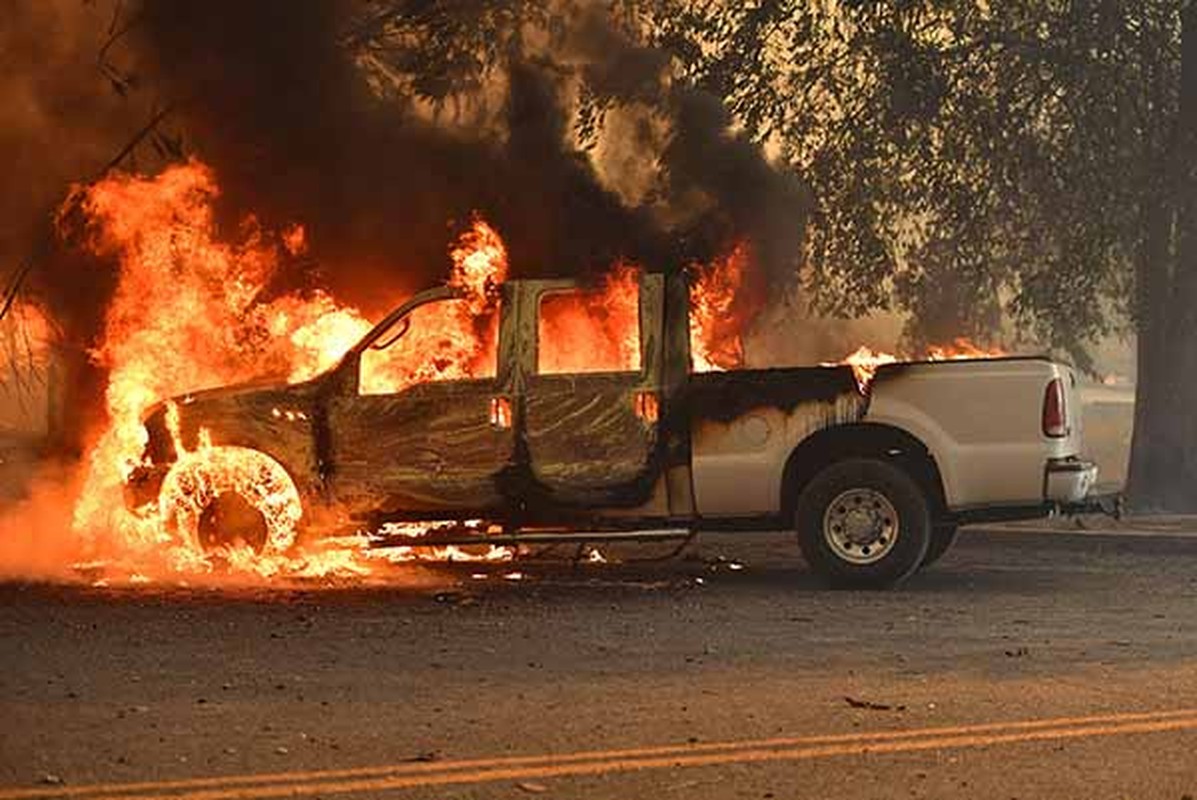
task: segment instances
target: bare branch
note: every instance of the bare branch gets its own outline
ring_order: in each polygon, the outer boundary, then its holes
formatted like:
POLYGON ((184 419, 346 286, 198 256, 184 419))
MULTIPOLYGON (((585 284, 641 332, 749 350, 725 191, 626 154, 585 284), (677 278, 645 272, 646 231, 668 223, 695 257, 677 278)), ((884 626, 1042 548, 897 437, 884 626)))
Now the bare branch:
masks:
POLYGON ((98 180, 118 166, 128 157, 139 144, 156 131, 158 125, 174 111, 173 105, 167 105, 153 115, 150 119, 100 171, 93 180, 98 180))
POLYGON ((5 287, 3 298, 3 304, 0 308, 0 322, 6 317, 13 305, 27 276, 31 270, 33 263, 30 259, 21 264, 6 288, 5 287))

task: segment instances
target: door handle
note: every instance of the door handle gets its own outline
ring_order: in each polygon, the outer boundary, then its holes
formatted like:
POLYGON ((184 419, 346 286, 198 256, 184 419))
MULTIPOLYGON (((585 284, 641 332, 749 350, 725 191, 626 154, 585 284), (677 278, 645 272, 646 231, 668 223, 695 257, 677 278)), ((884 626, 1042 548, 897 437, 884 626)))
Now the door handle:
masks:
POLYGON ((659 418, 659 400, 656 392, 647 390, 642 390, 636 392, 633 398, 633 404, 636 415, 642 420, 648 424, 655 424, 659 418))
POLYGON ((489 421, 491 426, 497 430, 509 430, 512 426, 512 412, 510 399, 502 396, 495 396, 490 398, 489 405, 489 421))

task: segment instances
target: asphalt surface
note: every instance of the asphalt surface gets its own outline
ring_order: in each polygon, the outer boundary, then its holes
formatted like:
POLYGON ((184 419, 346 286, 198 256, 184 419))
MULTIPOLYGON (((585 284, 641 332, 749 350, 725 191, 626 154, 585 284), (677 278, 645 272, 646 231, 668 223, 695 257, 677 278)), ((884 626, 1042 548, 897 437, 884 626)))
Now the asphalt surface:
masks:
MULTIPOLYGON (((1180 532, 1085 533, 973 530, 937 565, 894 592, 825 591, 807 571, 786 536, 709 536, 688 556, 664 562, 572 565, 562 561, 456 568, 401 568, 379 585, 230 591, 149 586, 132 589, 12 584, 0 586, 0 800, 34 797, 184 797, 199 800, 252 797, 589 798, 995 797, 1197 798, 1197 537, 1180 532)), ((642 549, 607 553, 627 558, 653 554, 642 549)))

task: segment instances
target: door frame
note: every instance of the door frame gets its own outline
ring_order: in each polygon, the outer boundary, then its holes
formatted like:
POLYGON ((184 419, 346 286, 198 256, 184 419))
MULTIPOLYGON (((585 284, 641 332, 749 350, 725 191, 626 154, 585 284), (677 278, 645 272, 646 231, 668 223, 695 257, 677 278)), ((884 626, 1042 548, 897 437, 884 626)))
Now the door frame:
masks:
MULTIPOLYGON (((361 356, 373 344, 384 336, 400 320, 422 306, 448 300, 463 299, 465 292, 455 287, 444 284, 418 293, 390 312, 342 356, 337 365, 325 375, 318 390, 314 423, 315 445, 325 501, 334 506, 338 505, 336 485, 338 466, 334 457, 333 439, 336 435, 330 413, 334 400, 350 401, 363 397, 398 397, 420 386, 432 384, 458 384, 480 380, 428 381, 410 386, 392 395, 360 395, 361 356)), ((492 382, 491 398, 507 398, 512 409, 516 409, 521 377, 517 355, 520 349, 516 334, 518 293, 508 283, 500 286, 499 318, 495 376, 484 379, 492 382)), ((434 515, 426 511, 413 511, 410 515, 386 513, 379 521, 419 520, 433 518, 473 518, 481 513, 480 509, 447 509, 434 515)), ((519 438, 518 414, 511 421, 512 435, 516 442, 509 460, 514 461, 519 438)), ((510 462, 502 471, 511 470, 510 462)), ((509 505, 513 500, 504 495, 509 505)))

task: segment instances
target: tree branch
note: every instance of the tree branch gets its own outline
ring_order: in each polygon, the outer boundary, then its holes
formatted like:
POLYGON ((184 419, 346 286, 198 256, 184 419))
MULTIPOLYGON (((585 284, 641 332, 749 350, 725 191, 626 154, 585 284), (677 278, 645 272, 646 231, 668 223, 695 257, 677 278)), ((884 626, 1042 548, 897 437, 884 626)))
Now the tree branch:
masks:
POLYGON ((98 180, 106 175, 110 171, 121 164, 144 139, 150 135, 164 119, 172 113, 175 108, 171 105, 167 105, 156 113, 152 117, 100 171, 92 180, 98 180))
POLYGON ((21 264, 6 288, 4 292, 3 304, 0 308, 0 322, 4 319, 11 309, 20 291, 25 279, 31 270, 33 262, 30 259, 21 264))

